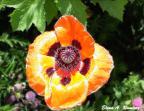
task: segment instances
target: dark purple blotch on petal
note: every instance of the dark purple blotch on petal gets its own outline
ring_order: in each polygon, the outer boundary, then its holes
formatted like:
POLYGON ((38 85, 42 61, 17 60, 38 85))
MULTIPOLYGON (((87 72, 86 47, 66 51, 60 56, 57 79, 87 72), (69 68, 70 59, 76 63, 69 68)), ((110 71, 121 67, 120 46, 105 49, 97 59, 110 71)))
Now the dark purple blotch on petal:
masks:
POLYGON ((74 46, 80 50, 82 49, 80 42, 76 40, 73 40, 72 43, 73 47, 74 46))
POLYGON ((81 74, 85 75, 88 71, 90 67, 90 60, 91 59, 87 58, 83 60, 83 64, 84 64, 81 70, 80 71, 81 74))
POLYGON ((51 67, 47 69, 46 72, 49 77, 52 76, 52 75, 55 71, 56 70, 52 67, 51 67))
POLYGON ((57 42, 53 44, 50 48, 47 55, 50 56, 54 56, 56 51, 57 51, 57 49, 61 47, 61 46, 60 42, 57 42))
POLYGON ((70 83, 71 79, 70 77, 63 77, 61 80, 61 84, 66 85, 70 83))

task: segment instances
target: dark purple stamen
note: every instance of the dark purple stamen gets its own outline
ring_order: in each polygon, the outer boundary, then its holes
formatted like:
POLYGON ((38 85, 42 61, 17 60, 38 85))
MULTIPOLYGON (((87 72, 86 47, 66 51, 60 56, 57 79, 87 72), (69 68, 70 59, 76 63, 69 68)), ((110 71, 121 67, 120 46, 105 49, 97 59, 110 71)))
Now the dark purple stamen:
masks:
POLYGON ((72 43, 73 47, 74 46, 80 50, 82 49, 80 42, 76 40, 73 40, 72 43))
POLYGON ((47 69, 46 72, 47 73, 49 77, 55 72, 55 69, 51 67, 47 69))
POLYGON ((61 47, 61 46, 60 42, 56 42, 58 43, 54 43, 50 48, 47 55, 50 56, 54 56, 56 51, 57 51, 57 49, 61 47))
POLYGON ((91 59, 87 58, 83 60, 84 65, 83 66, 81 70, 80 71, 81 74, 85 75, 88 71, 90 67, 90 60, 91 59))
POLYGON ((66 85, 70 83, 71 79, 70 77, 65 77, 61 79, 61 83, 64 85, 66 85))

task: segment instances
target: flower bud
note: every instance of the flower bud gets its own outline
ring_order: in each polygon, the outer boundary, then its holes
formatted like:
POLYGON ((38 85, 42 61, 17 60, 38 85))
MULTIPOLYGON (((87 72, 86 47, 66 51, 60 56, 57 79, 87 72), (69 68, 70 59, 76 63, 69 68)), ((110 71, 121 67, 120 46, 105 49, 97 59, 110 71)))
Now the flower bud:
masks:
POLYGON ((12 104, 17 100, 15 95, 11 95, 6 98, 6 103, 12 104))
POLYGON ((133 99, 132 104, 134 107, 141 107, 143 103, 143 99, 140 97, 136 97, 138 98, 133 99))
POLYGON ((36 94, 32 91, 28 91, 25 96, 26 99, 30 101, 34 101, 36 96, 36 94))

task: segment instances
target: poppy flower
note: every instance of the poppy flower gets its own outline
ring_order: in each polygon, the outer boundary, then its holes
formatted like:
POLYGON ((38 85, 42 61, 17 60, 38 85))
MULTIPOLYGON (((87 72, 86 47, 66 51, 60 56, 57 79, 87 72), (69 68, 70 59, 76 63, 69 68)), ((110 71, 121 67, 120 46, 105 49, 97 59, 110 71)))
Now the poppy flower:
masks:
POLYGON ((26 73, 29 85, 36 92, 40 95, 44 97, 46 104, 53 110, 57 110, 70 108, 81 104, 85 100, 87 96, 101 88, 108 80, 110 76, 110 73, 113 68, 113 61, 112 57, 106 49, 95 42, 91 35, 87 31, 83 24, 82 24, 74 17, 70 15, 65 15, 58 20, 54 26, 54 30, 52 31, 45 32, 37 37, 32 44, 30 44, 26 61, 26 73))

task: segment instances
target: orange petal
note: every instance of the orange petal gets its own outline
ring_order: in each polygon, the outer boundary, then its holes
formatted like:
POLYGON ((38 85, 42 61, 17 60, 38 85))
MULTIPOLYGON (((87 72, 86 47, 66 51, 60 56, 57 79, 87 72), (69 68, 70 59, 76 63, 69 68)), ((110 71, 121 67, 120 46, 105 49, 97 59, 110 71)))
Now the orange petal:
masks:
POLYGON ((49 96, 49 91, 48 93, 46 89, 45 91, 45 99, 46 103, 50 108, 54 110, 58 110, 68 108, 70 108, 74 106, 79 105, 86 99, 88 88, 88 83, 85 77, 79 73, 78 72, 74 75, 72 75, 71 80, 71 82, 65 86, 61 84, 60 80, 62 79, 56 74, 53 76, 51 83, 51 96, 49 96))
POLYGON ((82 48, 81 51, 82 59, 92 57, 92 56, 94 52, 94 40, 91 36, 86 30, 83 24, 80 23, 75 17, 67 15, 68 16, 65 16, 61 17, 55 25, 54 28, 55 26, 55 31, 58 38, 58 39, 63 46, 71 45, 73 40, 77 40, 80 44, 82 48))
POLYGON ((58 40, 61 44, 63 46, 67 46, 71 45, 72 37, 71 38, 70 34, 68 34, 67 30, 62 27, 57 27, 59 28, 55 28, 56 35, 58 40))
POLYGON ((89 82, 88 94, 90 94, 96 91, 104 85, 108 80, 110 76, 110 72, 111 72, 114 66, 113 67, 113 62, 112 57, 106 49, 101 46, 97 44, 95 44, 95 50, 93 58, 91 60, 90 68, 87 74, 86 75, 87 78, 89 82))
POLYGON ((26 60, 26 74, 28 82, 30 87, 40 95, 43 96, 44 94, 45 85, 44 81, 40 75, 38 74, 40 73, 37 73, 38 66, 35 64, 37 60, 36 59, 34 51, 34 46, 32 43, 29 47, 28 54, 26 60))
POLYGON ((33 45, 34 43, 34 46, 35 52, 46 55, 48 53, 49 49, 54 43, 58 42, 57 38, 54 31, 49 31, 51 32, 45 32, 37 37, 34 41, 33 45))
POLYGON ((55 66, 54 65, 54 58, 39 54, 37 54, 34 50, 34 44, 31 44, 29 47, 28 56, 27 54, 26 63, 26 73, 28 82, 31 88, 35 91, 40 95, 42 96, 44 95, 45 85, 46 78, 43 76, 47 73, 45 71, 46 69, 46 68, 55 66))
POLYGON ((78 33, 77 36, 76 35, 74 39, 80 42, 82 49, 80 51, 82 59, 89 58, 91 58, 94 52, 94 43, 95 43, 93 38, 91 36, 87 31, 82 31, 78 33))
POLYGON ((36 94, 43 96, 44 94, 45 85, 44 80, 39 76, 34 74, 36 73, 33 72, 33 68, 32 67, 28 65, 26 68, 27 79, 30 87, 36 92, 38 93, 36 94))
POLYGON ((63 16, 60 18, 59 19, 56 23, 54 27, 55 28, 61 27, 67 30, 70 35, 71 33, 71 36, 73 36, 78 33, 79 33, 79 31, 85 30, 85 29, 84 25, 79 22, 74 16, 70 15, 67 15, 63 16))

